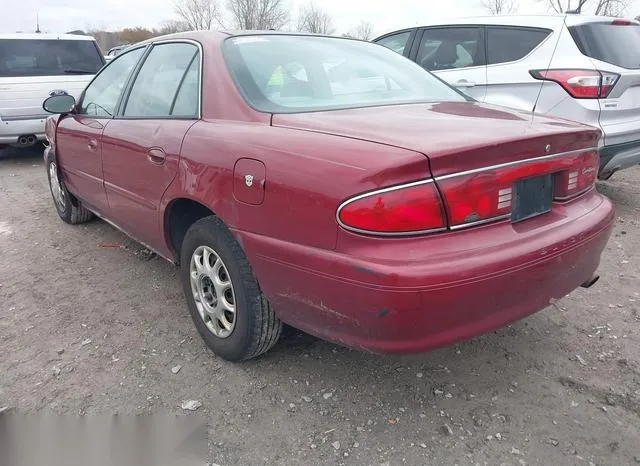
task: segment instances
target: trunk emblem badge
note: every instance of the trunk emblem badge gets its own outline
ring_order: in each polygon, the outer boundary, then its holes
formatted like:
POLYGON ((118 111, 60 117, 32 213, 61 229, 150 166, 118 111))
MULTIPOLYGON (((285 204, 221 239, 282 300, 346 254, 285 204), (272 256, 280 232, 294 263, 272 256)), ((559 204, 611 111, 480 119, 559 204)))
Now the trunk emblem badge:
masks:
POLYGON ((551 146, 552 145, 548 144, 545 146, 545 150, 547 153, 551 151, 551 146))
POLYGON ((253 184, 253 175, 245 175, 245 183, 247 187, 251 187, 253 184))

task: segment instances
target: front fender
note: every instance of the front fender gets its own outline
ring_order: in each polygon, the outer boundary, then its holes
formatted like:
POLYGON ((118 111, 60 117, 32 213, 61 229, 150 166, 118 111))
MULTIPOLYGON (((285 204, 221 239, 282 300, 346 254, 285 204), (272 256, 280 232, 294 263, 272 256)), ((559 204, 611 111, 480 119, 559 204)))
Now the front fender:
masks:
POLYGON ((57 126, 60 119, 60 115, 56 114, 48 117, 45 121, 45 134, 47 139, 48 145, 43 154, 45 162, 51 157, 55 157, 56 152, 55 149, 56 136, 57 126))

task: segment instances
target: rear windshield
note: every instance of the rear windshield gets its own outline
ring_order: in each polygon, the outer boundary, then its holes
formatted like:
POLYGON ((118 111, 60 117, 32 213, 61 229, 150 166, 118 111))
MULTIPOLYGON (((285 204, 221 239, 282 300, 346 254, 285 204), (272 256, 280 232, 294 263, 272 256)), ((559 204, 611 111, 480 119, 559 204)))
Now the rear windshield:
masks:
POLYGON ((589 57, 627 69, 640 69, 640 25, 619 25, 608 23, 590 23, 569 28, 571 33, 582 53, 589 57))
POLYGON ((93 41, 79 40, 43 40, 13 39, 0 39, 0 77, 50 76, 76 74, 95 74, 103 65, 103 59, 98 49, 93 41))
POLYGON ((225 57, 229 68, 237 84, 245 98, 251 106, 261 111, 273 113, 289 113, 394 104, 441 101, 466 101, 464 96, 411 61, 380 45, 353 40, 323 37, 265 35, 228 38, 224 45, 225 57))

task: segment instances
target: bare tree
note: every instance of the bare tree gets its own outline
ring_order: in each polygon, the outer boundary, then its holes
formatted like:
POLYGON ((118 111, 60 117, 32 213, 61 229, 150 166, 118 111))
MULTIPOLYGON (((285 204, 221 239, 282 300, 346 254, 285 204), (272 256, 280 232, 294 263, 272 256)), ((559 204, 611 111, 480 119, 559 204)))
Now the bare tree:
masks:
POLYGON ((597 3, 595 13, 596 15, 609 16, 622 16, 628 8, 630 1, 628 0, 598 0, 597 3))
POLYGON ((311 3, 302 9, 299 16, 297 30, 303 32, 330 35, 334 33, 335 31, 331 17, 328 13, 314 3, 311 3))
POLYGON ((210 30, 214 24, 221 25, 221 11, 219 6, 217 0, 177 0, 174 4, 174 9, 180 20, 188 25, 188 29, 197 30, 210 30))
POLYGON ((289 12, 282 0, 228 0, 227 6, 233 20, 234 24, 238 29, 257 30, 278 30, 285 26, 289 21, 289 12))
POLYGON ((517 5, 516 0, 481 0, 481 6, 494 15, 507 14, 515 13, 517 10, 517 5))
POLYGON ((544 0, 540 0, 548 4, 549 8, 557 13, 563 13, 571 11, 578 13, 593 13, 597 15, 608 16, 620 16, 624 14, 630 3, 630 0, 544 0))
POLYGON ((349 37, 361 40, 368 41, 372 39, 374 31, 372 23, 363 20, 348 33, 343 35, 346 37, 349 37))
POLYGON ((546 3, 550 9, 557 13, 562 13, 573 10, 579 13, 582 12, 582 9, 589 0, 577 0, 577 3, 573 2, 570 0, 539 0, 546 3))

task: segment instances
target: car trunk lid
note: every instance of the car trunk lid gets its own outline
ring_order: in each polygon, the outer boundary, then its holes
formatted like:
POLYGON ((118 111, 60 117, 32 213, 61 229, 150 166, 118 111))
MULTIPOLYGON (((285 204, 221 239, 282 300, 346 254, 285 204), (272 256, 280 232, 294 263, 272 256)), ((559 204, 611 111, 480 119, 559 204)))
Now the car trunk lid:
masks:
POLYGON ((468 102, 449 102, 443 103, 402 105, 292 114, 274 114, 272 122, 274 126, 326 133, 370 141, 420 152, 428 157, 433 176, 437 177, 530 158, 588 148, 597 146, 600 131, 594 128, 560 120, 537 116, 509 109, 468 102))

